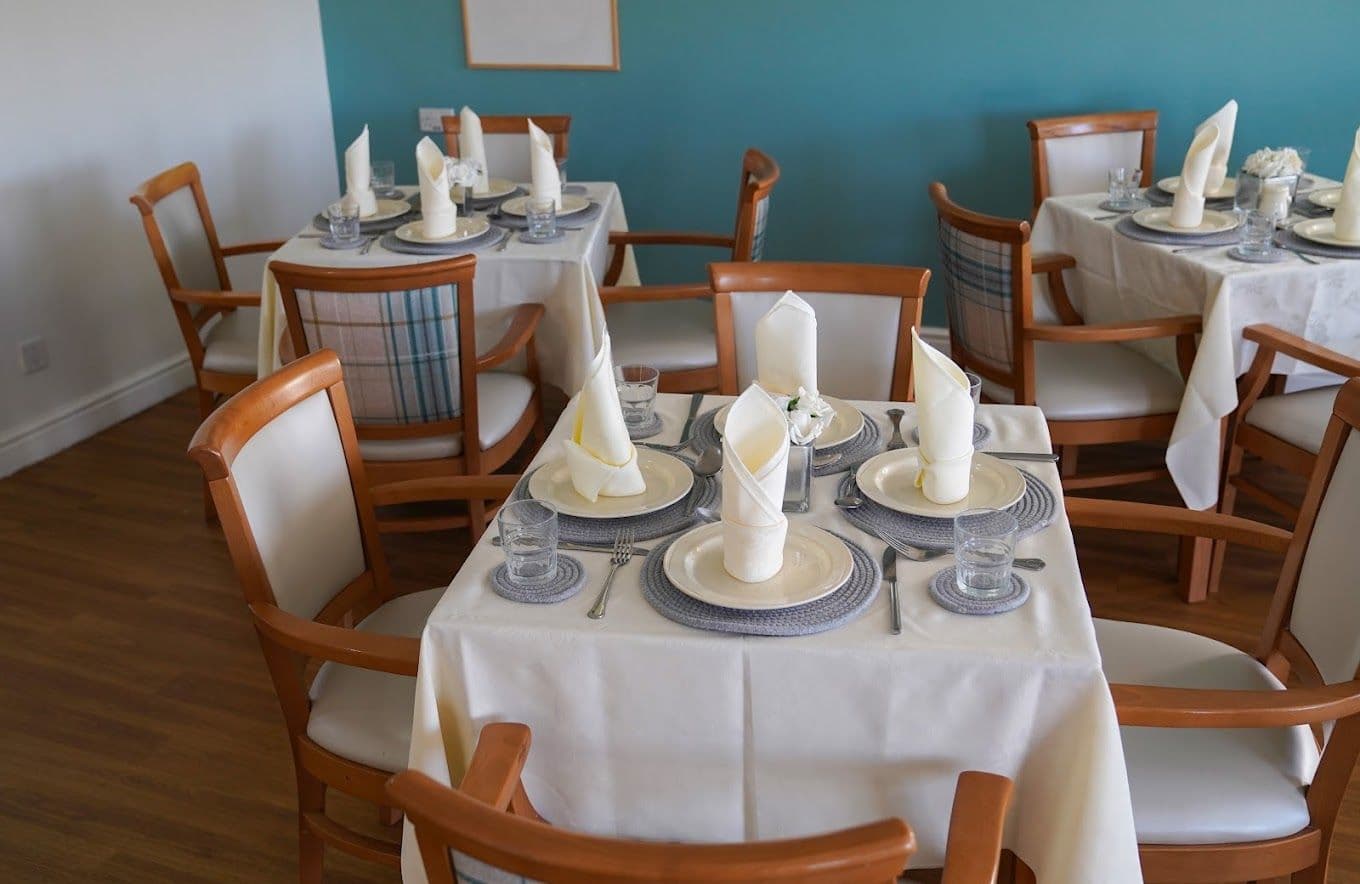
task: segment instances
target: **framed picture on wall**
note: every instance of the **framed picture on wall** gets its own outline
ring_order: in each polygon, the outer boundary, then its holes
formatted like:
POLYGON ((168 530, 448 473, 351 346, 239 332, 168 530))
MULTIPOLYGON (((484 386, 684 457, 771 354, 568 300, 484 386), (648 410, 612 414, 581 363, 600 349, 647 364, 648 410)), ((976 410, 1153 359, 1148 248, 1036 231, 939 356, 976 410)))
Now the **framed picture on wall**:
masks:
POLYGON ((620 64, 616 0, 462 0, 466 63, 469 68, 514 68, 618 71, 620 64))

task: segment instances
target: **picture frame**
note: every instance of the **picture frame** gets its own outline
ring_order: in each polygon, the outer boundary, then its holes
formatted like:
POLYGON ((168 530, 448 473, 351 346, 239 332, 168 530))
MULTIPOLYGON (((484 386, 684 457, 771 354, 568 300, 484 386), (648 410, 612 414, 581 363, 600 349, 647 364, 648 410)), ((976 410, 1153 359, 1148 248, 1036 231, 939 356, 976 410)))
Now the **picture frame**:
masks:
POLYGON ((620 63, 617 0, 461 0, 466 66, 471 69, 517 69, 619 71, 620 63))

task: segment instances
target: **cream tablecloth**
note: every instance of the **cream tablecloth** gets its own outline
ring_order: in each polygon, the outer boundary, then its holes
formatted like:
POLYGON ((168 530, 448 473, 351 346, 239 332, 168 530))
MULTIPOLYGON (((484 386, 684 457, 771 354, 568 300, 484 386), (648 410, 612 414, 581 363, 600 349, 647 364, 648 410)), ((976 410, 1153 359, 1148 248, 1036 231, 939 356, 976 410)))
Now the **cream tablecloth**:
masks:
MULTIPOLYGON (((621 195, 615 183, 583 183, 589 197, 603 205, 600 215, 581 230, 569 230, 560 242, 533 246, 513 239, 504 251, 479 251, 475 280, 476 328, 479 350, 489 349, 500 338, 515 307, 525 303, 542 303, 547 309, 536 339, 543 380, 572 394, 579 388, 593 353, 586 305, 603 277, 609 258, 608 232, 628 230, 621 195)), ((269 258, 275 260, 330 267, 374 267, 404 265, 440 260, 442 256, 429 256, 392 252, 375 243, 368 253, 324 249, 316 239, 294 236, 269 258)), ((271 373, 280 366, 278 343, 282 340, 286 322, 274 277, 266 265, 262 285, 258 364, 260 376, 271 373)), ((637 273, 630 250, 619 284, 637 285, 637 273)), ((319 232, 309 224, 302 232, 312 234, 319 232)))
MULTIPOLYGON (((1250 364, 1256 346, 1241 339, 1242 328, 1255 323, 1269 323, 1350 356, 1360 357, 1360 261, 1322 259, 1314 266, 1294 256, 1278 264, 1246 264, 1226 257, 1227 246, 1176 253, 1173 246, 1137 241, 1115 232, 1113 220, 1097 221, 1093 218, 1110 214, 1098 208, 1104 193, 1046 199, 1034 223, 1032 245, 1035 252, 1062 252, 1076 257, 1078 268, 1065 276, 1074 305, 1089 322, 1115 322, 1186 313, 1202 315, 1204 330, 1165 460, 1188 508, 1208 509, 1217 503, 1221 420, 1237 406, 1236 379, 1250 364)), ((1274 370, 1291 376, 1290 390, 1339 380, 1282 356, 1274 370)), ((1172 343, 1159 341, 1145 350, 1174 371, 1176 365, 1172 343)), ((1036 302, 1036 319, 1056 322, 1050 304, 1036 302)), ((1318 187, 1334 184, 1319 178, 1318 187)))
MULTIPOLYGON (((554 606, 517 605, 492 593, 486 577, 503 556, 487 537, 475 548, 433 613, 423 635, 409 765, 444 782, 457 781, 482 724, 498 721, 525 722, 535 734, 525 779, 530 798, 554 824, 595 833, 657 839, 728 841, 805 835, 899 814, 914 827, 921 847, 915 865, 940 865, 956 776, 965 768, 998 772, 1016 779, 1016 794, 1006 842, 1050 884, 1114 884, 1141 880, 1122 746, 1066 519, 1061 515, 1053 526, 1019 544, 1019 555, 1046 557, 1047 570, 1026 576, 1035 587, 1030 602, 1015 612, 981 619, 948 613, 929 600, 926 585, 941 563, 900 563, 903 634, 890 635, 886 588, 862 618, 836 631, 800 638, 752 638, 698 631, 664 619, 641 597, 638 560, 621 570, 604 620, 585 617, 607 570, 607 555, 580 552, 590 580, 578 597, 554 606)), ((1043 414, 1034 407, 984 406, 980 414, 998 448, 1049 450, 1043 414)), ((790 517, 844 532, 878 557, 884 546, 847 523, 833 507, 838 476, 815 479, 813 512, 790 517)), ((658 441, 676 441, 689 397, 663 395, 658 400, 667 426, 658 441)), ((423 881, 413 836, 407 831, 403 869, 406 881, 423 881)), ((563 421, 534 464, 560 455, 563 421)), ((1056 490, 1060 479, 1051 465, 1025 465, 1056 490)), ((706 409, 729 400, 709 396, 706 409)))

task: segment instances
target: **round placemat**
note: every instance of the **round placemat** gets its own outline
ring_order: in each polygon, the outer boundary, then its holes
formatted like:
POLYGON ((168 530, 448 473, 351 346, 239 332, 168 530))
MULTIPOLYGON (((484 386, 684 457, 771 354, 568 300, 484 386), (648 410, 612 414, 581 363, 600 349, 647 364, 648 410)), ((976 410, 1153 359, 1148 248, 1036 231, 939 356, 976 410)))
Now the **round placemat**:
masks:
MULTIPOLYGON (((842 481, 838 491, 839 496, 856 496, 863 499, 863 504, 852 510, 840 510, 843 516, 854 525, 870 532, 879 531, 912 545, 928 549, 950 550, 954 547, 952 519, 920 516, 894 511, 869 499, 861 492, 852 473, 842 481)), ((1057 516, 1057 501, 1052 489, 1023 468, 1020 472, 1026 483, 1025 493, 1018 502, 1006 510, 1016 517, 1019 527, 1017 537, 1022 538, 1034 534, 1051 524, 1057 516)))
POLYGON ((1240 227, 1218 233, 1207 235, 1194 235, 1174 234, 1151 230, 1138 225, 1131 217, 1125 217, 1116 222, 1114 229, 1128 238, 1153 243, 1173 245, 1195 245, 1202 246, 1229 245, 1237 243, 1241 237, 1240 227))
POLYGON ((493 226, 487 231, 475 237, 455 243, 445 245, 441 244, 414 243, 399 239, 394 232, 385 233, 377 243, 386 250, 398 253, 450 257, 474 252, 489 247, 498 245, 512 234, 493 226))
POLYGON ((659 434, 663 426, 661 415, 654 411, 649 421, 638 424, 628 426, 629 440, 640 440, 650 438, 659 434))
POLYGON ((560 227, 550 236, 530 236, 527 230, 523 230, 518 233, 516 238, 521 242, 532 245, 539 245, 555 243, 561 241, 565 238, 567 231, 560 227))
MULTIPOLYGON (((990 428, 975 422, 973 425, 973 438, 972 443, 974 447, 979 446, 989 438, 991 434, 990 428)), ((919 425, 911 430, 911 439, 919 446, 919 425)))
POLYGON ((1105 211, 1121 214, 1128 214, 1146 208, 1149 204, 1147 200, 1139 198, 1134 200, 1135 205, 1131 206, 1117 206, 1107 199, 1098 204, 1098 208, 1105 211))
MULTIPOLYGON (((688 495, 675 503, 658 511, 638 516, 604 519, 589 519, 558 514, 559 538, 564 541, 609 548, 620 530, 626 528, 635 531, 635 541, 649 540, 675 533, 698 524, 702 521, 695 514, 695 508, 712 506, 718 495, 720 487, 717 476, 707 477, 695 476, 693 487, 688 495)), ((525 474, 509 498, 513 501, 529 499, 528 484, 534 470, 525 474)), ((693 465, 687 458, 680 457, 688 464, 693 465)))
POLYGON ((1007 612, 1022 606, 1028 599, 1031 591, 1028 582, 1013 571, 1011 575, 1011 590, 995 599, 981 600, 966 596, 958 589, 955 576, 957 566, 950 566, 934 575, 929 584, 929 593, 932 599, 942 607, 955 613, 969 615, 989 615, 1007 612))
MULTIPOLYGON (((1162 207, 1171 206, 1174 202, 1174 194, 1160 188, 1157 184, 1146 189, 1143 198, 1153 206, 1162 207)), ((1230 210, 1234 208, 1234 197, 1219 197, 1206 199, 1205 208, 1219 211, 1230 210)))
MULTIPOLYGON (((875 421, 863 412, 864 424, 857 435, 846 441, 814 452, 814 459, 837 454, 842 455, 838 460, 820 467, 813 467, 814 476, 832 475, 849 469, 853 470, 861 463, 879 452, 882 432, 875 421)), ((721 437, 716 428, 715 419, 721 407, 703 413, 696 417, 691 433, 692 444, 695 449, 701 451, 713 446, 722 447, 721 437)))
POLYGON ((696 600, 682 592, 669 580, 664 571, 664 556, 674 538, 653 549, 644 563, 642 578, 644 598, 664 617, 678 623, 700 629, 739 634, 773 636, 799 636, 827 631, 852 621, 871 605, 878 593, 881 581, 881 571, 876 560, 861 547, 840 535, 834 535, 845 542, 853 561, 852 574, 844 585, 825 597, 805 604, 783 609, 751 611, 721 607, 696 600))
POLYGON ((1230 247, 1226 252, 1227 257, 1233 260, 1245 263, 1258 264, 1265 264, 1278 263, 1291 257, 1290 253, 1286 250, 1275 248, 1264 254, 1258 254, 1242 251, 1240 245, 1230 247))
MULTIPOLYGON (((381 221, 374 221, 366 222, 361 220, 359 226, 361 234, 373 234, 382 233, 394 230, 413 219, 415 215, 414 209, 399 216, 381 221)), ((316 214, 313 220, 313 228, 328 233, 330 229, 329 221, 324 214, 316 214)))
POLYGON ((1275 241, 1279 246, 1294 251, 1320 257, 1334 258, 1355 260, 1360 258, 1360 246, 1353 248, 1326 245, 1309 240, 1299 236, 1291 230, 1282 230, 1276 233, 1275 241))
MULTIPOLYGON (((584 210, 556 218, 559 231, 581 229, 600 216, 603 207, 598 202, 593 202, 584 210)), ((514 230, 526 230, 528 225, 526 217, 498 212, 487 216, 491 223, 498 226, 514 230)))
POLYGON ((562 602, 576 595, 585 584, 585 570, 580 561, 559 551, 557 555, 557 572, 552 580, 540 586, 526 587, 515 585, 509 578, 507 563, 503 562, 494 568, 490 578, 493 591, 500 596, 514 602, 538 604, 548 604, 562 602))
POLYGON ((328 233, 317 240, 319 246, 329 250, 350 250, 360 248, 372 238, 362 235, 351 241, 335 241, 328 233))

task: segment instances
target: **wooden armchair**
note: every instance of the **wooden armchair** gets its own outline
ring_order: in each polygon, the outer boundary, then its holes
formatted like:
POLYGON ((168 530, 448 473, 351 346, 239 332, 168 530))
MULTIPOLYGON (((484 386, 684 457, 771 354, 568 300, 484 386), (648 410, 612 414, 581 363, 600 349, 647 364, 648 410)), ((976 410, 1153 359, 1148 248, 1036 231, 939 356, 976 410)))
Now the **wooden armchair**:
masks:
MULTIPOLYGON (((538 303, 517 306, 500 341, 484 354, 477 353, 474 292, 475 256, 467 255, 436 262, 369 269, 318 267, 276 262, 269 264, 277 282, 294 352, 302 354, 329 347, 338 353, 345 372, 367 475, 376 484, 443 476, 489 474, 506 463, 531 436, 540 445, 545 437, 534 336, 545 309, 538 303), (497 369, 520 357, 526 365, 525 375, 497 369)), ((383 517, 383 531, 418 531, 470 526, 474 540, 484 531, 488 512, 473 499, 467 516, 383 517)))
POLYGON ((752 147, 744 155, 734 235, 631 231, 610 233, 613 254, 599 295, 606 308, 615 361, 619 364, 643 363, 661 370, 660 389, 665 392, 695 392, 715 390, 719 384, 713 308, 707 285, 617 286, 628 247, 660 245, 704 246, 729 250, 730 261, 759 261, 763 253, 770 195, 781 173, 775 160, 752 147))
POLYGON ((369 488, 339 362, 334 352, 324 351, 303 357, 241 391, 207 418, 195 435, 188 452, 201 467, 218 510, 229 549, 283 711, 297 779, 300 881, 321 882, 325 846, 396 867, 399 845, 347 829, 325 814, 328 787, 384 807, 384 782, 407 760, 420 632, 444 588, 401 594, 394 589, 379 540, 374 505, 417 500, 500 500, 511 493, 516 477, 442 477, 369 488))
MULTIPOLYGON (((483 726, 473 758, 458 790, 452 790, 413 770, 396 775, 388 785, 389 800, 411 820, 430 884, 455 884, 455 866, 482 877, 506 872, 535 880, 581 884, 601 882, 796 882, 808 884, 893 884, 916 848, 912 830, 900 819, 889 819, 824 835, 789 840, 717 845, 642 842, 572 833, 549 826, 533 807, 519 777, 529 754, 530 729, 522 724, 494 723, 483 726)), ((951 821, 943 884, 992 884, 998 871, 1002 835, 1011 788, 1010 779, 992 774, 967 771, 960 776, 951 821)))
POLYGON ((1209 538, 1284 553, 1284 562, 1262 637, 1251 655, 1193 633, 1141 624, 1096 621, 1097 638, 1121 723, 1144 874, 1147 882, 1212 882, 1286 878, 1294 882, 1324 882, 1337 815, 1360 750, 1360 597, 1355 590, 1354 528, 1360 521, 1360 380, 1351 380, 1338 393, 1294 533, 1231 516, 1137 503, 1068 498, 1067 511, 1072 525, 1209 538))
POLYGON ((1155 110, 1144 110, 1081 115, 1031 120, 1027 123, 1030 134, 1033 189, 1033 209, 1036 214, 1044 200, 1050 196, 1106 191, 1108 169, 1122 166, 1142 169, 1142 186, 1149 186, 1153 181, 1158 114, 1155 110))
MULTIPOLYGON (((530 179, 528 135, 528 121, 531 120, 552 139, 554 155, 559 167, 567 163, 571 120, 571 115, 488 115, 480 117, 487 154, 488 175, 504 178, 514 182, 524 182, 530 179)), ((451 157, 460 157, 459 136, 461 132, 461 121, 458 115, 441 116, 446 154, 451 157)))

